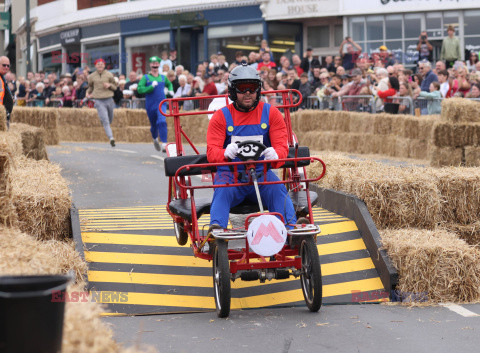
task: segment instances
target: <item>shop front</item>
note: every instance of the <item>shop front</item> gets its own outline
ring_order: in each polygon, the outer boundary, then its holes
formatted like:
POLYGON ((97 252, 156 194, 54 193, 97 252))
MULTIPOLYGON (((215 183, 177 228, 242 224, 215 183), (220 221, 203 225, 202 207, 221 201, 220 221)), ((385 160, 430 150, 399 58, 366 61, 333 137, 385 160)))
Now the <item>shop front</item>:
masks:
POLYGON ((417 46, 422 31, 426 31, 429 41, 433 46, 432 61, 439 60, 443 38, 447 36, 446 30, 449 25, 454 27, 462 48, 467 52, 471 50, 480 51, 480 32, 477 25, 480 20, 479 1, 467 0, 450 1, 430 0, 391 1, 387 0, 364 0, 360 2, 356 0, 342 0, 342 8, 345 14, 345 26, 349 35, 370 55, 378 52, 380 46, 385 45, 389 51, 393 52, 397 60, 409 67, 415 66, 419 57, 417 46))

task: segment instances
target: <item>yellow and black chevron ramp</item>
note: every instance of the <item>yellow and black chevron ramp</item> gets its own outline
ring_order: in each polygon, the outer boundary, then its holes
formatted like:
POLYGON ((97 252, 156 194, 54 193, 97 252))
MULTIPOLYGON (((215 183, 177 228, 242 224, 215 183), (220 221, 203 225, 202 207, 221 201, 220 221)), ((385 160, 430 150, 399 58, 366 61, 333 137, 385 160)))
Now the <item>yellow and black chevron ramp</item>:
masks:
MULTIPOLYGON (((173 231, 173 223, 164 205, 102 209, 80 210, 81 233, 85 257, 89 266, 88 276, 89 288, 95 300, 108 304, 112 313, 137 314, 202 311, 214 309, 212 269, 212 262, 195 258, 190 246, 178 247, 173 231)), ((322 270, 324 303, 328 304, 364 301, 379 301, 386 296, 384 288, 354 221, 319 208, 314 208, 314 216, 316 223, 321 225, 322 232, 317 241, 322 270)), ((275 280, 264 283, 235 281, 232 285, 232 309, 305 305, 299 279, 292 278, 285 280, 275 280)), ((209 218, 207 214, 200 219, 200 226, 209 224, 209 218)))

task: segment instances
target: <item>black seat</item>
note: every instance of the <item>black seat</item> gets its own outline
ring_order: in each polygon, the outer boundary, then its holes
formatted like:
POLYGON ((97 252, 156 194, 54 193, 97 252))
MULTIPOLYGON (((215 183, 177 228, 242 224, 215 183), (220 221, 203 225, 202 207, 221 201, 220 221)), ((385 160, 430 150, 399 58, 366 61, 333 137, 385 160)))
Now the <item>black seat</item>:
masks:
MULTIPOLYGON (((169 157, 165 158, 164 163, 165 175, 171 177, 175 176, 175 174, 179 168, 186 165, 203 164, 208 164, 207 154, 200 154, 198 155, 191 155, 183 156, 169 157)), ((179 175, 182 176, 195 175, 199 175, 216 171, 216 167, 209 167, 203 168, 197 167, 193 167, 188 170, 184 169, 182 171, 179 175)))
MULTIPOLYGON (((178 199, 170 201, 169 207, 170 211, 176 215, 186 219, 191 222, 192 220, 191 199, 178 199)), ((197 219, 201 217, 203 214, 207 214, 210 212, 211 198, 195 198, 195 204, 197 219)))

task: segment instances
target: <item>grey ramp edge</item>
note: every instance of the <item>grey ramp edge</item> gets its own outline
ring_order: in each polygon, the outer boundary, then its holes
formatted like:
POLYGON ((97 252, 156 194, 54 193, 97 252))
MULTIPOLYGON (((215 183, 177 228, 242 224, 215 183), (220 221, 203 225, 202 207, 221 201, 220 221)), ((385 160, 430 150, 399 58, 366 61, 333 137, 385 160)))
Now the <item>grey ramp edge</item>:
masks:
POLYGON ((396 269, 393 265, 386 251, 382 248, 381 237, 364 202, 357 197, 352 195, 330 189, 322 188, 314 184, 309 185, 310 190, 317 192, 318 196, 317 205, 329 211, 350 219, 355 222, 362 238, 370 255, 384 287, 390 294, 395 290, 398 283, 398 273, 396 269))

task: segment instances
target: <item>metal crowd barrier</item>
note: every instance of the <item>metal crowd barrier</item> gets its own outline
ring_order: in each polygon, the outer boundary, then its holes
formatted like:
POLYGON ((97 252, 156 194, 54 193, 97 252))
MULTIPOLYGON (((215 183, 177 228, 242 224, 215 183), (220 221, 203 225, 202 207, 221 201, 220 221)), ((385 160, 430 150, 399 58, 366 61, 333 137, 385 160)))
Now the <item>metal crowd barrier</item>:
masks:
POLYGON ((119 105, 121 108, 138 109, 145 109, 146 107, 145 102, 145 98, 136 98, 132 99, 123 99, 121 100, 119 105))
POLYGON ((370 95, 356 95, 352 96, 340 96, 339 99, 341 110, 350 111, 376 113, 375 97, 370 95))
POLYGON ((440 105, 444 98, 433 99, 429 98, 417 97, 414 101, 415 116, 416 115, 428 115, 428 105, 433 103, 434 102, 438 102, 440 105))
MULTIPOLYGON (((387 98, 387 99, 391 100, 391 104, 398 105, 398 112, 395 114, 415 115, 415 110, 413 100, 410 96, 400 97, 396 96, 387 98)), ((375 97, 375 102, 376 112, 385 111, 385 105, 383 99, 379 97, 375 97)))

